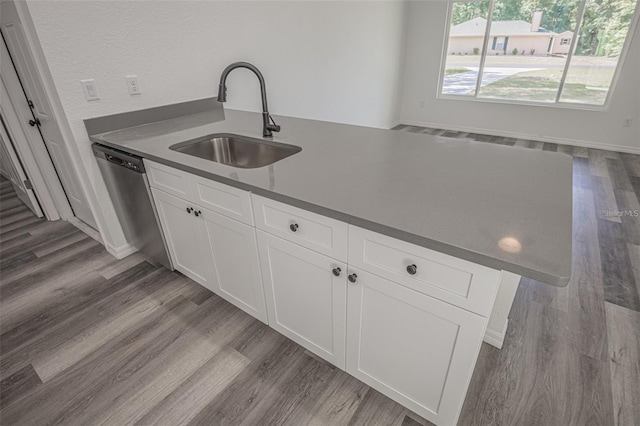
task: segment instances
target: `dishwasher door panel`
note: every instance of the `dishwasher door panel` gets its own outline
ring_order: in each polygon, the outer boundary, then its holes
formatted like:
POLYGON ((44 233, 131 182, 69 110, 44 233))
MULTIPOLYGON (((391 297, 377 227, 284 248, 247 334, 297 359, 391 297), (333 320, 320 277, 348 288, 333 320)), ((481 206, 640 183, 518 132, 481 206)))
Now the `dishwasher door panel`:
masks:
POLYGON ((129 243, 134 246, 152 260, 168 268, 174 270, 168 256, 162 232, 159 226, 157 216, 150 192, 146 175, 111 163, 102 158, 98 158, 98 163, 110 197, 126 238, 129 243))

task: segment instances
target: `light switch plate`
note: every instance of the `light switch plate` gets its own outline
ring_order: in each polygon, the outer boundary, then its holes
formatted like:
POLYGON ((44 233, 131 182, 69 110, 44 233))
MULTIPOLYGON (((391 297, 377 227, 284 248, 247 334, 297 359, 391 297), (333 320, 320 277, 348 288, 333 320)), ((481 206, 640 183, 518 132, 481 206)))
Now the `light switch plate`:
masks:
POLYGON ((88 101, 94 101, 100 99, 94 79, 86 79, 80 81, 82 86, 85 98, 88 101))

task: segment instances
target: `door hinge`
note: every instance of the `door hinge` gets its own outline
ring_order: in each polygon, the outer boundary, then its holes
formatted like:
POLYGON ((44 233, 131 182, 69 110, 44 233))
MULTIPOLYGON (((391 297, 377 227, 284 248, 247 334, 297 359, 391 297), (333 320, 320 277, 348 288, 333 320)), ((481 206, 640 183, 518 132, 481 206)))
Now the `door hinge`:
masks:
POLYGON ((29 100, 28 101, 28 106, 32 109, 36 108, 35 107, 33 101, 29 100))
POLYGON ((23 182, 27 190, 33 190, 33 187, 29 179, 25 179, 23 182))

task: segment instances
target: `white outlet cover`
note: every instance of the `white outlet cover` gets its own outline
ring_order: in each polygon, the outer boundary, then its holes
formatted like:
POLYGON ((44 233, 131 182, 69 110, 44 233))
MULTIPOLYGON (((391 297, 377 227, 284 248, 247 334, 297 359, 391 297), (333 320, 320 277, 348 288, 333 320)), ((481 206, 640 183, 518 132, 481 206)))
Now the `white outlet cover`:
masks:
POLYGON ((126 75, 125 78, 127 84, 127 88, 130 95, 140 95, 141 93, 137 75, 126 75))

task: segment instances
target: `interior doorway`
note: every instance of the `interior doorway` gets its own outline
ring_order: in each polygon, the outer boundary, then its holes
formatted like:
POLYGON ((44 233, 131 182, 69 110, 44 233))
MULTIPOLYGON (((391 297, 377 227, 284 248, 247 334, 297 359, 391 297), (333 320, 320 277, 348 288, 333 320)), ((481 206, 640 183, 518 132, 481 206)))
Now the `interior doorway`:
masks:
POLYGON ((22 162, 19 157, 12 139, 7 129, 4 118, 0 114, 0 173, 9 183, 12 187, 16 197, 34 213, 38 217, 44 217, 42 209, 25 170, 22 162))
MULTIPOLYGON (((76 217, 93 228, 97 228, 94 217, 63 139, 62 132, 57 121, 41 76, 41 70, 35 60, 14 1, 1 1, 0 28, 2 56, 0 63, 2 70, 2 83, 15 119, 6 121, 7 128, 13 133, 22 133, 25 139, 17 138, 16 146, 23 142, 29 146, 22 151, 31 151, 35 165, 43 180, 32 179, 37 192, 48 192, 57 216, 67 220, 76 217)), ((26 163, 27 173, 36 173, 26 163)), ((50 220, 54 220, 50 215, 46 214, 50 220)), ((45 213, 52 209, 45 208, 45 213)))

